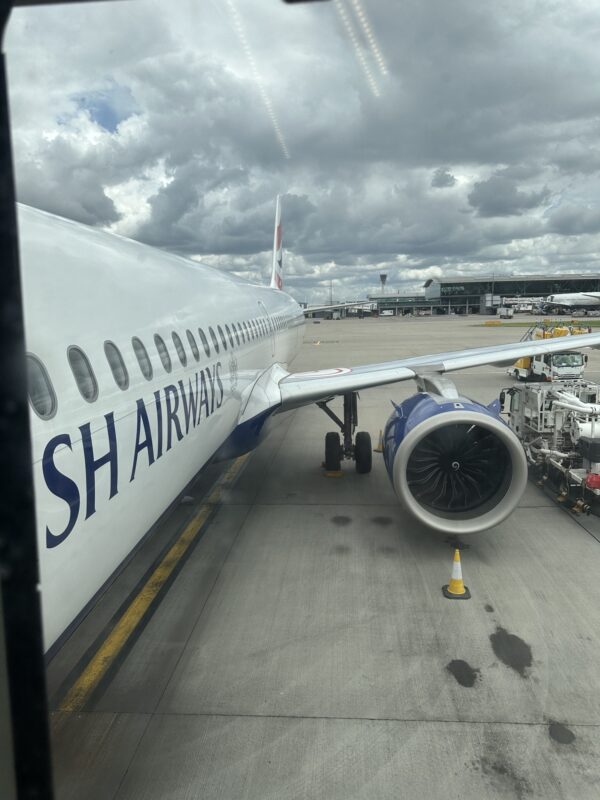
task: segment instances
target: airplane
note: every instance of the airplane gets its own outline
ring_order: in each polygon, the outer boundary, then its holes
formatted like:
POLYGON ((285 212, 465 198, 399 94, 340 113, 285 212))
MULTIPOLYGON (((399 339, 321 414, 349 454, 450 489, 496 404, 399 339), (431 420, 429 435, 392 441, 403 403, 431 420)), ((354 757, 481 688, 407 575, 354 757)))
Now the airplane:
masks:
MULTIPOLYGON (((521 444, 500 417, 500 401, 486 405, 460 395, 446 373, 479 365, 512 363, 520 357, 565 350, 563 340, 542 340, 463 350, 351 367, 343 364, 313 371, 293 372, 289 368, 303 341, 304 311, 283 288, 281 208, 278 200, 270 286, 254 285, 194 261, 23 205, 18 205, 35 495, 45 648, 55 650, 161 515, 208 462, 236 457, 257 447, 280 413, 315 403, 337 426, 325 436, 325 469, 340 470, 342 460, 353 459, 358 473, 369 473, 372 463, 370 434, 357 430, 358 391, 407 380, 416 380, 417 393, 395 406, 384 428, 384 462, 398 498, 418 522, 437 531, 454 534, 475 533, 498 524, 514 510, 526 486, 527 465, 521 444), (340 418, 328 405, 335 396, 343 398, 343 414, 340 418)), ((570 348, 600 346, 600 333, 570 337, 570 348)))
POLYGON ((600 310, 600 292, 579 292, 575 293, 570 293, 554 294, 547 297, 541 305, 544 313, 576 313, 596 310, 600 310))

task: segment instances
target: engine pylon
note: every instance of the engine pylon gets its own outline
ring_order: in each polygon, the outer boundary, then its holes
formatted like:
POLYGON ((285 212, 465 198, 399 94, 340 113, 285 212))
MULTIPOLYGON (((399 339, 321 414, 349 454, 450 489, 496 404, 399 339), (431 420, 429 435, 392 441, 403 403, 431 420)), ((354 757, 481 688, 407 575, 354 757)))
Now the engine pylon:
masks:
POLYGON ((451 599, 470 599, 471 595, 469 589, 464 584, 462 574, 460 555, 460 550, 455 548, 450 583, 441 587, 445 597, 451 599))

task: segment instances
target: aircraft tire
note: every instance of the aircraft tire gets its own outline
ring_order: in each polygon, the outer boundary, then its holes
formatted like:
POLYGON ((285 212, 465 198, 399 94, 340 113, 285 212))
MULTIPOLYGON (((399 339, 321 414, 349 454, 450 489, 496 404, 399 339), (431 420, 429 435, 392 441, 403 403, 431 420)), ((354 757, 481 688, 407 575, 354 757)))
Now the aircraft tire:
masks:
POLYGON ((324 466, 327 471, 335 472, 340 470, 341 465, 340 442, 340 438, 338 432, 330 432, 326 434, 325 441, 325 457, 324 466))
POLYGON ((360 474, 365 474, 370 472, 372 467, 372 451, 371 438, 369 432, 357 432, 355 439, 355 446, 354 450, 356 471, 360 474))

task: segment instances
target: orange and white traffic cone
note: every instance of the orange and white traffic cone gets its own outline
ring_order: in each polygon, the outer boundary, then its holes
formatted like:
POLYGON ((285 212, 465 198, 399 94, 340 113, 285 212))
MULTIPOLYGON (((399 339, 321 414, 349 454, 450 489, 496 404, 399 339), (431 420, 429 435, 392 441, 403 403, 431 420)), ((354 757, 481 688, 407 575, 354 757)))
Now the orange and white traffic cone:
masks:
POLYGON ((382 431, 380 428, 379 438, 377 446, 374 448, 374 452, 381 453, 383 452, 383 442, 382 431))
POLYGON ((471 595, 469 589, 464 584, 462 574, 460 555, 460 551, 456 547, 454 554, 451 577, 450 581, 448 585, 443 586, 442 590, 445 597, 451 599, 470 599, 471 595))

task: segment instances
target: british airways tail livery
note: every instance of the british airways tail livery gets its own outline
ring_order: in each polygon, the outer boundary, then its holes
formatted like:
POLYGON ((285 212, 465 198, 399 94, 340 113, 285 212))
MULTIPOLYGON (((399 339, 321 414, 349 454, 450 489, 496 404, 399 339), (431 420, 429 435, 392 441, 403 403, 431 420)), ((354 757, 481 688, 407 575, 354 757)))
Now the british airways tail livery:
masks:
MULTIPOLYGON (((522 356, 564 350, 564 340, 542 340, 426 356, 351 368, 341 365, 313 372, 292 373, 287 369, 302 343, 304 318, 301 307, 282 290, 281 204, 278 199, 270 287, 255 286, 193 261, 24 206, 18 208, 34 462, 34 473, 45 643, 49 648, 71 624, 164 511, 208 460, 235 457, 258 446, 274 415, 314 402, 327 412, 341 430, 326 435, 325 468, 339 469, 342 458, 354 459, 358 473, 371 468, 370 435, 355 431, 358 390, 410 379, 417 381, 418 393, 394 409, 385 427, 384 460, 398 497, 417 519, 436 530, 471 534, 497 524, 514 509, 526 485, 526 462, 519 442, 499 417, 498 402, 487 407, 460 395, 445 373, 458 369, 514 360, 522 356), (343 420, 335 415, 326 404, 335 396, 343 396, 343 420)), ((569 337, 570 349, 600 345, 600 333, 569 337)))

